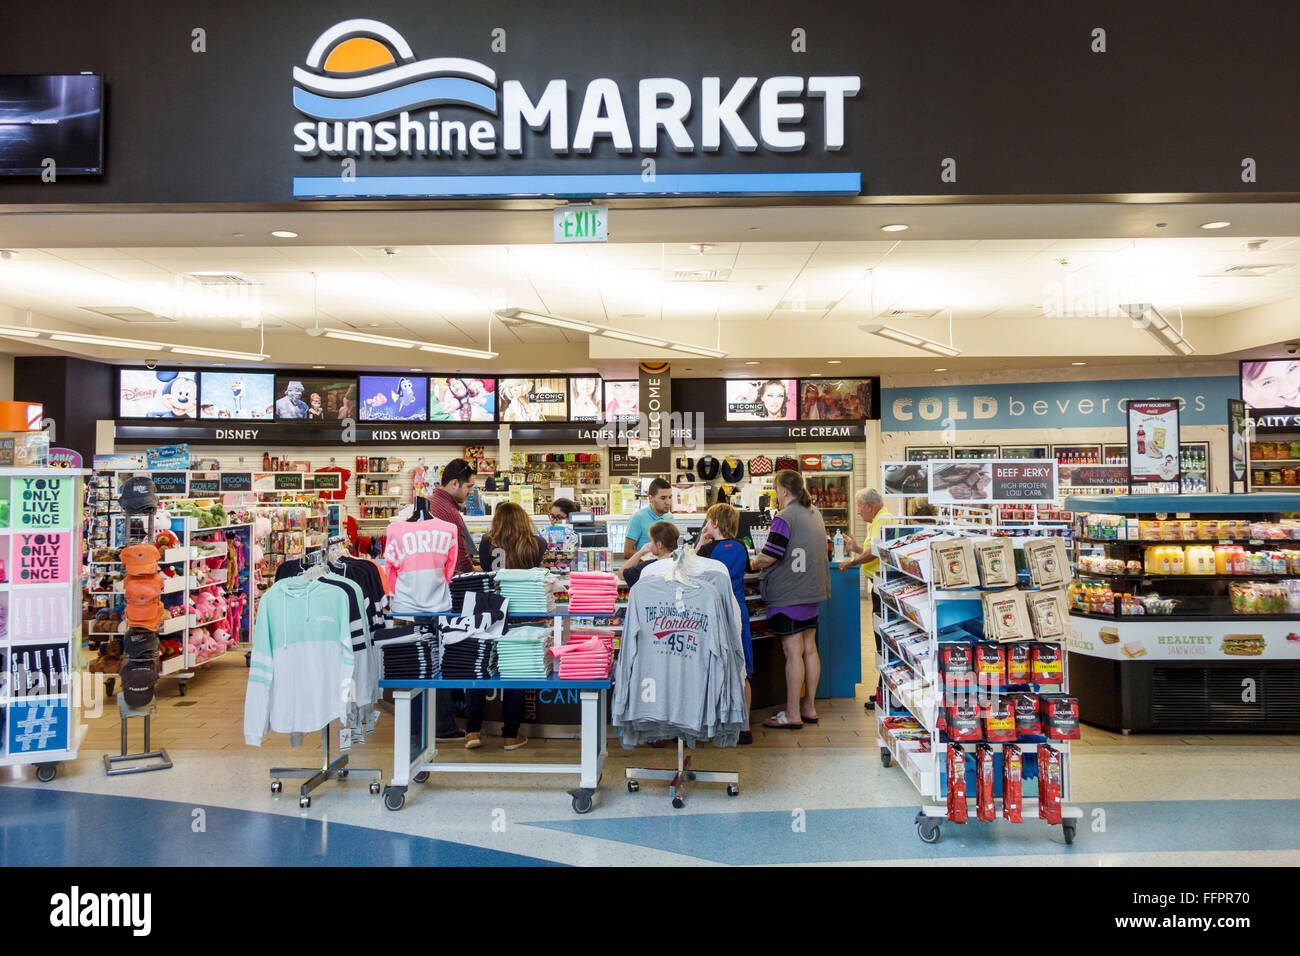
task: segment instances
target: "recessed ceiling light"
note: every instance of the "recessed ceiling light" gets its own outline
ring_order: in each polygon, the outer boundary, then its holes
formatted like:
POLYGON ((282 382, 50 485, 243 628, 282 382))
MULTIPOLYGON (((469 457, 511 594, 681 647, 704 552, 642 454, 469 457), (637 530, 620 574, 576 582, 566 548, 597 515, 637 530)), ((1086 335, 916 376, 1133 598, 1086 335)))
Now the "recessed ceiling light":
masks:
POLYGON ((934 368, 934 370, 932 371, 939 372, 944 372, 948 371, 948 369, 944 367, 940 367, 938 368, 934 368))
POLYGON ((757 361, 746 361, 744 364, 748 366, 755 366, 761 364, 757 361))
POLYGON ((240 239, 245 238, 245 233, 234 233, 230 235, 233 238, 240 239))
POLYGON ((892 232, 906 231, 910 227, 905 224, 888 224, 881 227, 881 231, 892 232))
POLYGON ((423 370, 420 368, 409 368, 408 371, 413 372, 419 372, 423 370))
POLYGON ((1214 221, 1201 224, 1201 229, 1218 229, 1225 228, 1231 225, 1230 221, 1214 221))
POLYGON ((321 365, 313 365, 312 368, 315 369, 323 369, 327 366, 321 365))
POLYGON ((550 369, 547 374, 557 374, 561 372, 563 370, 559 369, 550 369))
POLYGON ((810 373, 811 378, 812 377, 821 377, 821 373, 810 373))
POLYGON ((273 237, 285 239, 294 239, 299 237, 298 233, 286 230, 275 230, 270 233, 273 237))
POLYGON ((1071 364, 1074 366, 1084 366, 1088 364, 1085 362, 1072 362, 1071 364))
POLYGON ((842 364, 842 360, 828 360, 827 364, 842 364))

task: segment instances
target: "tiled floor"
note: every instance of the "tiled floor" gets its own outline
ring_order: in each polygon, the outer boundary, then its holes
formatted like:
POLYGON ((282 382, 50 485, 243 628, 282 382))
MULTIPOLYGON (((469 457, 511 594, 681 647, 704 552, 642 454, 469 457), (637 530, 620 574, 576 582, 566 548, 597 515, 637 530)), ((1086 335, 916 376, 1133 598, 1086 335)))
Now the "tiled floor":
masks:
MULTIPOLYGON (((646 781, 635 795, 624 788, 624 767, 671 764, 673 749, 623 751, 614 737, 594 811, 575 816, 566 792, 572 777, 445 774, 410 789, 405 809, 393 813, 367 791, 365 774, 320 788, 310 809, 300 811, 291 781, 277 797, 268 792, 270 766, 314 764, 319 758, 319 737, 294 750, 282 735, 271 735, 260 749, 245 745, 241 729, 247 671, 242 654, 232 654, 197 673, 183 698, 173 678, 161 681, 153 725, 153 746, 165 746, 176 763, 171 770, 109 779, 100 758, 119 746, 119 718, 113 701, 89 725, 80 756, 47 785, 36 782, 30 768, 0 768, 0 865, 114 863, 127 853, 102 824, 115 813, 128 812, 155 823, 159 838, 147 862, 283 864, 652 864, 863 863, 878 864, 1187 865, 1300 864, 1300 736, 1128 736, 1088 727, 1074 747, 1072 803, 1085 812, 1075 845, 1065 846, 1060 829, 1040 822, 944 825, 944 839, 931 846, 919 841, 912 821, 920 799, 900 770, 880 766, 873 717, 861 704, 875 677, 868 654, 859 698, 819 701, 821 723, 796 732, 763 729, 756 718, 754 746, 725 750, 702 746, 693 755, 698 768, 736 769, 742 774, 741 794, 731 799, 720 786, 696 785, 681 810, 671 809, 665 786, 646 781)), ((439 760, 577 762, 575 740, 533 740, 522 750, 504 755, 498 738, 487 738, 483 750, 468 753, 455 743, 439 751, 439 760)), ((391 777, 391 718, 384 716, 369 742, 352 747, 351 765, 378 767, 391 777)), ((132 727, 132 749, 140 748, 140 729, 132 727)))

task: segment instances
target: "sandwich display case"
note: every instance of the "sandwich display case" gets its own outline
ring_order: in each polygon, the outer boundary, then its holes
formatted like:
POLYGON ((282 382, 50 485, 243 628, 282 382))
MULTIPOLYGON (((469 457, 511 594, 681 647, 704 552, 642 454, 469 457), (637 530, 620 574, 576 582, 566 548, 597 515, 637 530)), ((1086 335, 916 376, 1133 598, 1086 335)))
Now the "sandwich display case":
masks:
POLYGON ((1070 665, 1084 721, 1123 731, 1300 731, 1300 521, 1286 516, 1300 511, 1300 494, 1242 495, 1146 495, 1070 496, 1065 509, 1073 514, 1072 540, 1075 550, 1075 578, 1069 590, 1072 634, 1068 642, 1070 665))

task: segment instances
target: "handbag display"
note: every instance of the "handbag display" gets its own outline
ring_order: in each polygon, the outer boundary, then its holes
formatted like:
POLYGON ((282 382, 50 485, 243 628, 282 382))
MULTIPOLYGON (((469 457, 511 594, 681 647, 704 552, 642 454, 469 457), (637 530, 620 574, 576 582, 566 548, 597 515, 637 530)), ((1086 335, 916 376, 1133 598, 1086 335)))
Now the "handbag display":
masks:
POLYGON ((771 459, 764 455, 760 455, 750 459, 749 464, 749 472, 752 477, 757 476, 770 475, 773 471, 773 464, 771 459))

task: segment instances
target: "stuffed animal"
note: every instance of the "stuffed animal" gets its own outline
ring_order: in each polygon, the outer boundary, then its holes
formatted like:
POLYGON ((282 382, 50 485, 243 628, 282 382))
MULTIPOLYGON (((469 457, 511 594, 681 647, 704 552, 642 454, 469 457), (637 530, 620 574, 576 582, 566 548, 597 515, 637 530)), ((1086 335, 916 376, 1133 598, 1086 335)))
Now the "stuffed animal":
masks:
POLYGON ((214 615, 216 605, 211 592, 206 591, 200 591, 194 601, 197 615, 200 621, 209 621, 214 615))
POLYGON ((169 530, 161 530, 156 533, 154 541, 154 545, 160 552, 178 546, 179 542, 177 536, 169 530))
POLYGON ((223 623, 215 626, 212 630, 213 637, 223 651, 233 643, 229 629, 223 623))

